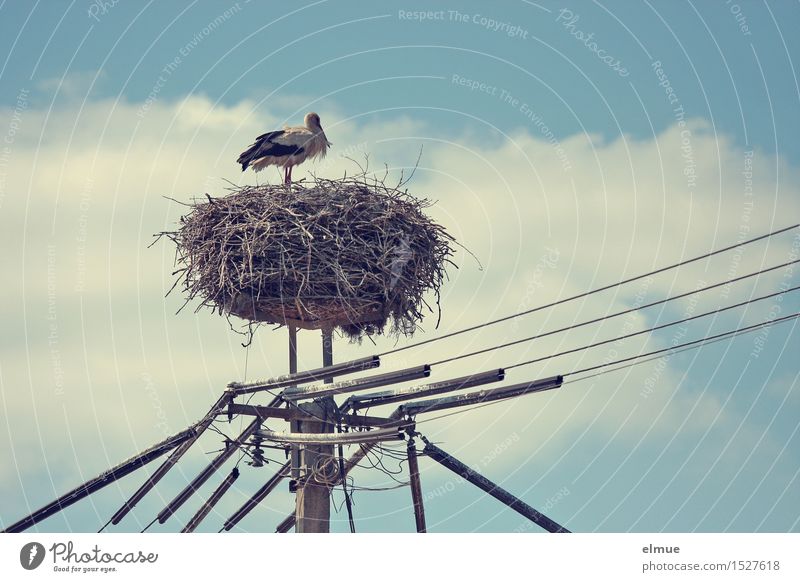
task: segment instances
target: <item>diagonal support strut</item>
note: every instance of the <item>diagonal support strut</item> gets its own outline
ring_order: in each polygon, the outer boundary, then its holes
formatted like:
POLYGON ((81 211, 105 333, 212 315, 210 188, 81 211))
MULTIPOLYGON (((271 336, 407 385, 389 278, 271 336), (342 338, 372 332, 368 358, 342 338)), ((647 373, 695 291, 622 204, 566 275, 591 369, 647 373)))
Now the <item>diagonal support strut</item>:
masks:
POLYGON ((428 441, 425 437, 421 437, 425 443, 424 454, 500 501, 551 533, 570 533, 568 530, 501 487, 475 471, 428 441))

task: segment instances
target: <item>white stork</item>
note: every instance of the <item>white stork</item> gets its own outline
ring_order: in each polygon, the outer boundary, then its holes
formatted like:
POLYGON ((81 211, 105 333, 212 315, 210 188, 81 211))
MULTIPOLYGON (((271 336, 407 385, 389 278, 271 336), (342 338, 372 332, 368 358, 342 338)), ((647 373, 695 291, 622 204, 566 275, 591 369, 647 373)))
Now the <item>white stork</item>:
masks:
POLYGON ((287 127, 282 130, 266 133, 258 137, 255 142, 239 156, 237 162, 241 164, 244 172, 250 165, 257 172, 271 165, 284 167, 284 184, 291 184, 291 174, 293 166, 300 164, 309 158, 324 157, 330 145, 322 128, 319 115, 313 112, 308 112, 304 119, 305 126, 287 127))

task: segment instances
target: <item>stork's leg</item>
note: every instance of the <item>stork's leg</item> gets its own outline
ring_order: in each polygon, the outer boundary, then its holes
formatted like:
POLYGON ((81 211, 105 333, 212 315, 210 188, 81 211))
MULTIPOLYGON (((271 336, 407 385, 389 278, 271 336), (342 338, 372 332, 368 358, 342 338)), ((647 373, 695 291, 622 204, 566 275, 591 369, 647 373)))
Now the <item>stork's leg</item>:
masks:
POLYGON ((291 183, 292 179, 292 172, 293 166, 290 165, 288 168, 288 183, 291 183))
POLYGON ((290 180, 289 173, 289 168, 290 167, 286 166, 284 168, 284 184, 289 184, 290 180))

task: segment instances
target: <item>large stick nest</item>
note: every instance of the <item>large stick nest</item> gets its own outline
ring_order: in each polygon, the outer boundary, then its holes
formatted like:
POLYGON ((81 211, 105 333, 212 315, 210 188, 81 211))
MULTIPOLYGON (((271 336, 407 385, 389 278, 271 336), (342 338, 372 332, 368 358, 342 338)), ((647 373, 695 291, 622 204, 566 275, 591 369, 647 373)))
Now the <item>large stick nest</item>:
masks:
POLYGON ((378 178, 362 174, 337 180, 314 178, 308 183, 236 187, 228 196, 193 202, 176 231, 161 233, 176 242, 177 285, 182 284, 188 303, 199 298, 198 311, 206 306, 226 315, 235 315, 251 322, 290 323, 306 329, 336 328, 351 339, 386 331, 396 335, 412 335, 427 312, 439 311, 440 288, 446 276, 445 266, 451 263, 453 237, 422 212, 431 202, 416 198, 378 178))

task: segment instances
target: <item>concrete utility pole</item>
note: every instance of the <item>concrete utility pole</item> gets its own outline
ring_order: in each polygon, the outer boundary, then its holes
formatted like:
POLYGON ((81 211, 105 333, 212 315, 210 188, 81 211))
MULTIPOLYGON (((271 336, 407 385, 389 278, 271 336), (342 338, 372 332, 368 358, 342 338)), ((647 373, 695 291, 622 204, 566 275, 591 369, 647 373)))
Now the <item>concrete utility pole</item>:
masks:
MULTIPOLYGON (((336 479, 336 471, 333 445, 306 445, 299 448, 298 463, 299 467, 296 496, 296 533, 328 533, 330 529, 330 499, 331 489, 336 479)), ((332 433, 334 429, 335 404, 331 395, 315 400, 311 403, 299 405, 300 409, 312 416, 315 420, 297 420, 293 430, 305 433, 332 433)), ((333 366, 332 328, 322 329, 322 343, 323 367, 333 366)), ((323 379, 325 383, 333 383, 333 377, 323 379)))

